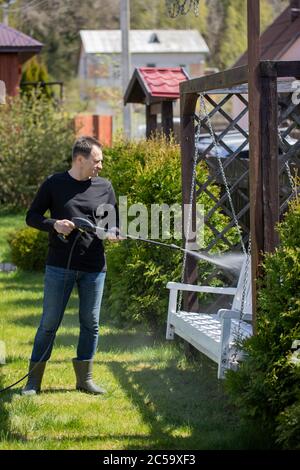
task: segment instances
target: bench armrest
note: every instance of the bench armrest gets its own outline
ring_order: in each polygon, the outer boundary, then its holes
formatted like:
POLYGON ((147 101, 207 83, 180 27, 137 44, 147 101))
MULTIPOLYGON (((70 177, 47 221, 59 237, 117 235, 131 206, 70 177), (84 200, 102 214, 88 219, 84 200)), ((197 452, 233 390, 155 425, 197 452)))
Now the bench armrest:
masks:
MULTIPOLYGON (((240 318, 240 311, 236 310, 224 309, 220 309, 218 312, 218 317, 221 319, 235 319, 239 320, 240 318)), ((252 315, 250 314, 243 314, 241 320, 246 321, 251 321, 252 319, 252 315)))

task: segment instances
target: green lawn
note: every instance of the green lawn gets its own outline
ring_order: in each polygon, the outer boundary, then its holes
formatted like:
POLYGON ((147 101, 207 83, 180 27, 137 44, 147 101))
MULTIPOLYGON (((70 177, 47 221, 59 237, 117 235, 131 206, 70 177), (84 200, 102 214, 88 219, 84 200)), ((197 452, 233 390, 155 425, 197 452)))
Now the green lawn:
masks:
MULTIPOLYGON (((23 397, 19 394, 22 384, 0 396, 0 449, 7 449, 236 449, 258 448, 260 443, 241 426, 235 410, 229 403, 223 390, 223 383, 216 379, 216 366, 205 358, 200 362, 189 362, 185 359, 182 344, 178 342, 166 342, 162 334, 156 336, 144 330, 142 326, 134 328, 119 327, 111 322, 108 311, 102 313, 99 347, 95 360, 95 379, 109 391, 105 396, 90 396, 74 390, 74 377, 71 361, 75 351, 78 334, 77 300, 74 294, 71 300, 62 325, 58 333, 54 351, 46 369, 42 393, 35 397, 23 397)), ((0 273, 0 340, 5 341, 7 353, 7 364, 0 367, 0 386, 6 386, 26 373, 34 336, 41 312, 43 279, 43 273, 27 273, 18 271, 13 273, 0 273)), ((21 226, 24 216, 0 216, 0 261, 10 261, 4 237, 12 226, 21 226)))

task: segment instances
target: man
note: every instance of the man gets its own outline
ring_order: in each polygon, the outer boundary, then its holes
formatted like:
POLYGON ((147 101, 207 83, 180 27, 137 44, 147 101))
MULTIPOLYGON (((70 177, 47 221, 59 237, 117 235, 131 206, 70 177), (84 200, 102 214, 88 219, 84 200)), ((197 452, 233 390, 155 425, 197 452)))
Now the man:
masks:
MULTIPOLYGON (((115 208, 117 227, 118 223, 116 200, 111 183, 97 174, 102 168, 103 157, 101 144, 93 137, 80 137, 74 144, 72 154, 72 166, 69 171, 55 174, 47 178, 39 189, 27 213, 26 222, 29 226, 49 232, 49 247, 45 271, 43 311, 39 327, 36 334, 29 369, 29 379, 21 394, 32 395, 40 391, 42 379, 46 364, 51 355, 56 331, 61 320, 74 285, 77 284, 79 299, 80 334, 77 349, 77 357, 72 360, 76 376, 76 389, 90 393, 101 394, 106 391, 94 383, 92 377, 93 357, 96 351, 98 340, 98 329, 100 310, 106 271, 105 255, 102 240, 93 233, 79 233, 72 221, 72 217, 84 217, 97 226, 100 221, 99 208, 108 204, 115 208), (74 246, 69 270, 66 269, 72 247, 77 236, 78 238, 74 246), (50 209, 51 218, 43 216, 50 209)), ((111 235, 109 239, 116 240, 117 238, 111 235)))

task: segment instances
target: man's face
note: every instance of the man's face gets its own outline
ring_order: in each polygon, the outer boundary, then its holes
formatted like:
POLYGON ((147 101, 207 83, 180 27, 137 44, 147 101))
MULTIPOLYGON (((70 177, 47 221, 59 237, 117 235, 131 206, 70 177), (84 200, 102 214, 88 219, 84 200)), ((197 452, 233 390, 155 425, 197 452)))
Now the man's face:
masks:
POLYGON ((98 174, 102 169, 103 160, 103 156, 102 151, 98 146, 94 145, 92 149, 91 153, 88 159, 81 157, 81 163, 82 171, 85 177, 88 178, 97 176, 98 174))

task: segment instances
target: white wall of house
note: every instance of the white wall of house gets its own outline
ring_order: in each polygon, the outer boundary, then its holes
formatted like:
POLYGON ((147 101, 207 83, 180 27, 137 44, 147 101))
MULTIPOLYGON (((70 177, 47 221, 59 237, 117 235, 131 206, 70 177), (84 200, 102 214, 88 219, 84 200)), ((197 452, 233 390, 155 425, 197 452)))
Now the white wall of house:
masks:
MULTIPOLYGON (((120 54, 88 54, 81 50, 78 71, 79 78, 82 82, 87 81, 86 86, 100 86, 121 87, 121 59, 120 54)), ((135 68, 148 66, 159 67, 184 67, 191 77, 200 75, 205 63, 205 58, 203 54, 187 53, 162 53, 158 54, 153 53, 149 54, 131 54, 132 74, 135 68)))
MULTIPOLYGON (((81 48, 78 66, 78 76, 80 87, 80 98, 89 102, 89 108, 100 114, 114 114, 114 127, 117 128, 122 108, 121 55, 121 30, 80 30, 81 48)), ((190 77, 199 76, 203 74, 209 50, 205 41, 197 30, 168 30, 130 30, 131 69, 131 77, 136 67, 184 67, 190 77)), ((131 105, 133 111, 132 116, 133 128, 136 128, 145 121, 145 110, 143 105, 131 105)), ((174 110, 178 113, 178 106, 174 106, 174 110)))

